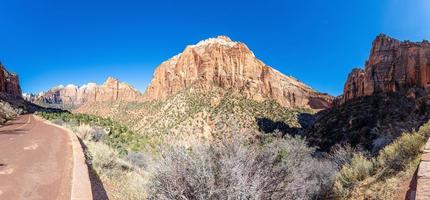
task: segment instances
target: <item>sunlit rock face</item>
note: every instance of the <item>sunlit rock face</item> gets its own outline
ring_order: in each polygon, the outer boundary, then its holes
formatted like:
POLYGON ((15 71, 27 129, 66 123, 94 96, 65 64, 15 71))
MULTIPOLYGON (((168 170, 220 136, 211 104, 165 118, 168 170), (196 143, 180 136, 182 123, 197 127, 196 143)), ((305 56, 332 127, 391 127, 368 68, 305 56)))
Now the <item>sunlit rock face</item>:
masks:
POLYGON ((358 97, 371 95, 380 92, 387 92, 406 91, 411 88, 422 88, 428 92, 430 87, 430 43, 427 41, 418 42, 400 41, 381 34, 374 40, 368 61, 367 61, 364 69, 354 69, 350 74, 345 84, 343 98, 343 102, 358 97))
POLYGON ((141 93, 128 84, 121 82, 116 79, 109 77, 102 85, 98 85, 94 83, 90 83, 83 85, 80 87, 70 84, 66 86, 62 86, 62 85, 52 88, 48 92, 38 94, 36 97, 29 97, 35 102, 41 102, 47 104, 80 105, 87 102, 93 102, 116 101, 124 101, 129 102, 142 100, 142 96, 141 93))
POLYGON ((258 101, 272 99, 285 107, 320 109, 331 107, 332 97, 318 92, 294 78, 283 74, 268 66, 254 56, 253 52, 243 43, 233 41, 229 38, 225 36, 218 36, 220 37, 204 40, 194 45, 187 46, 184 51, 159 65, 154 74, 154 78, 144 94, 145 100, 162 100, 188 87, 195 87, 205 90, 209 90, 213 87, 219 87, 233 91, 242 94, 248 98, 258 101))

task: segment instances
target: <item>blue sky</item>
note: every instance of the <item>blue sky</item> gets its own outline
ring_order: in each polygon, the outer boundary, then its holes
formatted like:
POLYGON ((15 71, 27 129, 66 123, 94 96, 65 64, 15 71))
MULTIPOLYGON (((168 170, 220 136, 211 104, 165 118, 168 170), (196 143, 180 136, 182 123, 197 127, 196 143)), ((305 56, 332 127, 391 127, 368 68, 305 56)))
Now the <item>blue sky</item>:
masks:
POLYGON ((19 74, 24 92, 39 92, 59 84, 96 82, 101 84, 109 75, 130 83, 143 92, 151 79, 155 68, 158 64, 183 50, 186 45, 196 43, 200 40, 225 34, 234 40, 245 42, 259 59, 286 74, 296 77, 317 90, 335 95, 341 94, 346 76, 353 67, 362 67, 369 54, 371 43, 375 36, 382 32, 399 39, 417 41, 430 38, 430 0, 355 0, 307 1, 269 0, 259 1, 245 0, 189 1, 185 0, 143 1, 76 0, 72 1, 50 0, 0 0, 0 59, 9 70, 19 74))

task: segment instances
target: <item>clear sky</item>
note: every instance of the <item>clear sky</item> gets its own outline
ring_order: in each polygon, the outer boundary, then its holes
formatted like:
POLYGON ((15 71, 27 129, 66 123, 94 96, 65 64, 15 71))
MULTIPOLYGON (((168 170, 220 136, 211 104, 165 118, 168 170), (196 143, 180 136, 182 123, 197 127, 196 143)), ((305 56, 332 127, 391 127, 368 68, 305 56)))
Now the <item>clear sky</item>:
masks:
POLYGON ((430 38, 430 0, 332 0, 328 1, 266 0, 257 1, 245 0, 188 1, 160 0, 156 1, 132 0, 113 1, 107 0, 75 0, 71 1, 53 0, 0 0, 0 59, 9 70, 19 74, 23 91, 32 93, 46 90, 54 85, 73 83, 78 85, 90 82, 102 83, 109 75, 130 83, 143 92, 151 79, 155 68, 158 64, 182 51, 186 45, 196 43, 200 40, 225 34, 234 40, 245 42, 259 59, 287 75, 291 75, 320 91, 336 95, 341 94, 346 76, 353 67, 362 67, 369 54, 372 40, 382 32, 399 39, 417 41, 430 38))

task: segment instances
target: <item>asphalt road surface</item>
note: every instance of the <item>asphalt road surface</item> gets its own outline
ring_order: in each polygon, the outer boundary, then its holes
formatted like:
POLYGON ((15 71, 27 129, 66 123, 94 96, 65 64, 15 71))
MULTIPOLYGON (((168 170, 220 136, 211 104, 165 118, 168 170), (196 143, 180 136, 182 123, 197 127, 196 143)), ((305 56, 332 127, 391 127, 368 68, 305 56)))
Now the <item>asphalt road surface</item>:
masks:
POLYGON ((9 121, 5 126, 0 127, 0 200, 30 200, 41 199, 45 200, 56 199, 70 199, 72 166, 73 162, 72 157, 72 148, 70 139, 65 131, 56 127, 47 124, 31 115, 23 115, 13 120, 9 121))

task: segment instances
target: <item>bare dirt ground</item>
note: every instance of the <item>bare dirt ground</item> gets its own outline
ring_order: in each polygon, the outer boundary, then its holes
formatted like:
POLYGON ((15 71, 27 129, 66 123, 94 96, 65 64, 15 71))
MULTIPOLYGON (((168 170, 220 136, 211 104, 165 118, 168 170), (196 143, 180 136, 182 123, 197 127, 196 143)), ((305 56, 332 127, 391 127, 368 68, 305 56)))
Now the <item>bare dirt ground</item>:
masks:
POLYGON ((27 200, 44 199, 42 200, 59 199, 70 199, 71 183, 71 171, 73 163, 71 142, 67 133, 63 130, 49 125, 37 120, 31 115, 23 115, 9 122, 4 126, 0 127, 0 199, 27 200))

